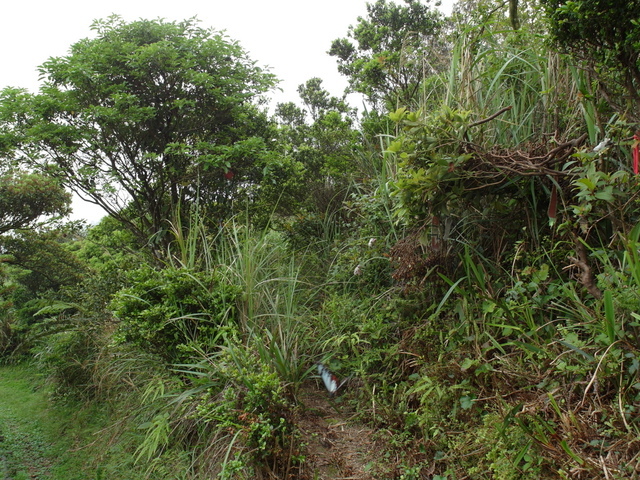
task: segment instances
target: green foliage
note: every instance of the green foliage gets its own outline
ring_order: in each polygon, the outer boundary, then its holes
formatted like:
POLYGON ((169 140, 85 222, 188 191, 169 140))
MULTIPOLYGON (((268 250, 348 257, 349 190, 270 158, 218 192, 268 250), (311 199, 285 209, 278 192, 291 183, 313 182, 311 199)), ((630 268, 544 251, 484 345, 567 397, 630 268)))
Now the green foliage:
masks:
POLYGON ((352 160, 355 148, 359 143, 360 136, 355 127, 355 111, 348 106, 344 98, 331 97, 322 86, 322 81, 318 78, 313 78, 297 88, 305 108, 300 108, 293 103, 279 104, 276 109, 276 118, 281 124, 278 134, 279 148, 297 170, 295 189, 291 189, 286 182, 280 180, 275 185, 280 191, 283 198, 278 199, 278 211, 290 215, 304 211, 321 215, 330 214, 342 198, 346 189, 358 171, 352 160), (295 201, 287 195, 289 191, 295 192, 295 201), (289 207, 285 209, 281 208, 282 204, 289 207))
POLYGON ((87 281, 91 281, 96 286, 94 290, 103 293, 102 300, 126 285, 126 273, 135 269, 143 264, 151 262, 151 258, 140 246, 133 234, 125 228, 116 220, 108 216, 103 218, 99 224, 90 227, 78 242, 76 253, 79 259, 86 263, 93 273, 87 281))
POLYGON ((0 311, 0 319, 3 333, 2 348, 4 354, 8 355, 12 353, 21 354, 27 351, 39 337, 49 332, 54 332, 69 325, 69 316, 83 308, 89 309, 89 303, 81 307, 82 299, 90 298, 99 303, 100 294, 85 294, 84 289, 89 289, 90 268, 75 255, 77 245, 73 239, 80 232, 77 225, 71 224, 56 229, 37 231, 24 230, 12 235, 3 237, 0 244, 10 255, 4 257, 2 285, 0 289, 1 301, 5 303, 6 308, 0 311))
POLYGON ((277 375, 260 363, 252 368, 249 364, 253 363, 246 350, 231 347, 227 350, 228 358, 221 357, 217 360, 228 365, 221 367, 218 374, 231 383, 221 392, 210 392, 197 407, 197 416, 207 423, 214 423, 218 429, 231 429, 231 433, 242 432, 244 446, 250 449, 257 459, 262 460, 277 452, 288 442, 287 435, 292 427, 288 424, 287 415, 290 408, 277 375))
POLYGON ((638 185, 632 179, 628 171, 621 169, 615 162, 614 158, 608 157, 602 158, 596 154, 589 152, 581 152, 574 155, 576 160, 568 163, 566 167, 571 173, 573 178, 572 183, 575 203, 570 206, 572 214, 583 233, 592 225, 599 223, 603 218, 614 212, 620 219, 614 223, 615 227, 620 228, 622 222, 635 219, 636 215, 634 211, 627 208, 628 199, 636 195, 638 185))
POLYGON ((350 26, 348 35, 355 43, 347 38, 333 40, 329 54, 337 59, 339 72, 348 77, 352 91, 364 94, 370 102, 383 108, 394 108, 397 100, 401 105, 405 104, 415 96, 426 73, 430 75, 442 69, 445 47, 441 39, 443 23, 442 15, 436 10, 418 0, 406 0, 404 6, 382 0, 367 4, 367 16, 358 18, 357 26, 350 26))
POLYGON ((184 386, 167 391, 162 381, 150 383, 142 400, 147 406, 147 420, 138 428, 146 432, 145 438, 137 450, 138 460, 148 465, 147 474, 162 479, 163 470, 180 451, 178 444, 190 449, 192 461, 188 468, 187 478, 255 478, 264 474, 277 476, 297 471, 297 439, 292 421, 292 402, 273 365, 263 362, 261 356, 256 354, 255 345, 247 346, 240 344, 236 335, 225 335, 223 346, 215 353, 195 352, 192 362, 178 365, 177 370, 185 381, 184 386))
POLYGON ((183 224, 183 219, 184 215, 179 210, 175 217, 175 223, 171 223, 171 232, 174 238, 168 248, 169 252, 169 263, 173 266, 193 270, 213 270, 212 248, 214 248, 208 234, 208 230, 200 210, 200 205, 194 205, 189 213, 187 224, 183 224))
POLYGON ((31 227, 42 215, 67 215, 70 211, 69 207, 72 197, 61 187, 57 181, 51 178, 36 174, 17 173, 0 176, 0 234, 17 229, 31 227))
MULTIPOLYGON (((350 292, 356 296, 360 295, 370 297, 386 290, 392 285, 390 260, 386 252, 386 243, 384 238, 369 237, 370 238, 347 238, 336 253, 327 277, 330 289, 339 292, 350 292)), ((358 230, 358 234, 363 235, 367 232, 363 230, 358 230)))
POLYGON ((153 235, 159 245, 166 246, 166 221, 176 213, 178 205, 187 206, 197 198, 211 205, 212 214, 219 218, 229 215, 231 202, 238 187, 260 183, 260 174, 253 165, 267 150, 262 135, 269 135, 267 119, 252 102, 274 85, 274 77, 255 65, 240 46, 220 33, 198 27, 196 19, 174 22, 140 20, 128 24, 115 16, 94 23, 96 38, 82 40, 73 45, 69 56, 49 59, 40 69, 45 82, 38 95, 26 96, 20 92, 5 92, 3 119, 8 126, 6 135, 20 137, 22 155, 30 158, 31 163, 72 185, 135 233, 144 245, 153 235), (14 104, 21 102, 26 106, 19 110, 14 104))
POLYGON ((598 88, 606 93, 608 102, 620 113, 626 113, 635 121, 639 120, 638 93, 638 83, 640 76, 640 63, 637 52, 640 35, 640 27, 636 19, 640 16, 640 6, 636 1, 621 2, 613 0, 604 1, 584 0, 565 1, 553 0, 543 0, 542 3, 545 8, 549 23, 551 39, 557 46, 583 60, 598 80, 598 88))
POLYGON ((243 193, 246 197, 247 211, 242 213, 248 215, 252 224, 258 227, 265 227, 269 225, 275 215, 282 216, 288 216, 298 211, 309 193, 308 186, 308 173, 303 163, 288 152, 284 154, 276 153, 257 159, 256 166, 262 170, 262 179, 260 185, 243 193))
POLYGON ((299 308, 305 308, 300 296, 299 270, 294 259, 289 253, 282 235, 270 229, 256 231, 249 226, 230 224, 220 242, 217 259, 219 266, 218 273, 227 284, 235 286, 243 294, 239 298, 238 309, 241 331, 246 334, 256 328, 266 327, 273 331, 281 324, 294 321, 299 308))
POLYGON ((386 148, 389 153, 398 157, 398 171, 394 192, 398 200, 395 214, 400 218, 413 217, 423 218, 429 214, 440 215, 455 205, 452 200, 463 195, 464 191, 461 181, 465 174, 465 165, 472 157, 466 154, 459 155, 455 150, 449 147, 455 138, 459 139, 468 120, 468 113, 453 111, 445 107, 442 113, 423 120, 421 112, 409 112, 402 108, 390 114, 391 119, 401 124, 406 134, 398 137, 386 148))
MULTIPOLYGON (((300 313, 304 308, 297 268, 290 258, 282 236, 270 230, 256 231, 249 227, 228 224, 215 240, 203 238, 203 245, 214 250, 215 272, 190 273, 184 268, 169 267, 152 275, 155 279, 139 290, 160 290, 168 295, 181 310, 211 312, 212 308, 194 307, 195 295, 199 304, 208 301, 205 293, 194 282, 213 277, 215 285, 228 285, 227 307, 239 312, 237 323, 227 319, 224 327, 214 331, 205 325, 199 338, 179 348, 181 364, 174 367, 182 381, 182 386, 170 390, 149 385, 145 403, 154 405, 140 429, 147 433, 137 452, 140 463, 147 463, 149 475, 162 475, 164 467, 184 449, 191 452, 193 460, 188 468, 192 475, 226 478, 255 478, 260 472, 284 476, 298 468, 297 439, 292 421, 292 399, 308 374, 310 339, 308 324, 300 313), (193 276, 191 280, 175 281, 176 274, 179 278, 193 276), (186 285, 184 291, 178 291, 178 284, 186 285)), ((156 314, 149 309, 143 315, 147 321, 156 314)), ((164 310, 171 308, 168 301, 164 301, 164 310)), ((161 303, 154 296, 153 305, 161 303)), ((146 294, 145 299, 152 302, 151 296, 146 294)))
MULTIPOLYGON (((3 239, 3 249, 11 247, 15 264, 3 263, 0 349, 13 348, 24 325, 41 367, 49 374, 58 400, 80 399, 120 415, 103 440, 126 454, 120 466, 150 478, 306 478, 304 451, 306 408, 323 406, 315 365, 320 360, 348 382, 331 401, 336 422, 359 416, 376 432, 379 460, 362 468, 377 478, 585 478, 629 476, 635 467, 640 393, 638 349, 640 267, 637 186, 628 172, 634 125, 613 114, 590 75, 545 49, 537 9, 528 2, 509 2, 516 33, 508 25, 506 3, 466 2, 451 21, 456 31, 448 72, 433 57, 443 52, 441 16, 414 0, 399 6, 379 0, 332 50, 353 88, 379 104, 400 101, 389 113, 367 112, 360 125, 344 98, 331 97, 316 77, 298 88, 303 105, 279 104, 275 128, 251 103, 274 79, 253 65, 235 43, 194 23, 124 22, 116 18, 96 23, 97 39, 78 42, 67 57, 48 61, 43 68, 47 80, 39 96, 5 90, 0 121, 0 152, 16 161, 30 152, 24 133, 48 146, 58 174, 75 174, 90 196, 114 200, 125 190, 132 202, 87 232, 75 229, 46 238, 22 233, 3 239), (94 175, 108 158, 141 174, 127 181, 115 169, 94 175), (593 145, 605 135, 613 140, 606 149, 594 152, 593 145), (135 189, 145 185, 158 195, 142 198, 135 189), (87 149, 98 138, 118 141, 87 149), (155 258, 140 251, 150 244, 155 258)), ((557 7, 584 13, 586 0, 557 7)))
POLYGON ((2 248, 11 255, 9 263, 20 269, 16 276, 21 284, 33 295, 52 290, 56 291, 62 288, 74 285, 81 281, 88 271, 87 266, 75 256, 73 238, 78 232, 76 225, 70 224, 65 227, 40 231, 22 231, 15 235, 2 238, 2 248))
POLYGON ((402 328, 407 326, 415 318, 404 319, 400 308, 400 302, 388 294, 372 295, 368 297, 359 298, 348 293, 334 293, 327 297, 317 315, 315 321, 320 353, 333 370, 346 376, 352 374, 376 383, 381 372, 388 372, 388 376, 394 378, 394 372, 397 367, 399 334, 402 328))
POLYGON ((568 57, 556 53, 550 54, 544 41, 544 31, 538 10, 531 2, 520 2, 522 26, 516 33, 507 26, 503 10, 491 2, 474 2, 467 11, 458 11, 453 17, 456 35, 452 39, 452 50, 448 70, 440 76, 433 76, 424 82, 418 106, 422 111, 439 110, 445 105, 455 111, 470 113, 469 121, 473 127, 465 130, 466 139, 488 149, 497 145, 504 147, 532 144, 544 140, 544 136, 552 132, 561 136, 558 141, 579 137, 583 132, 583 123, 590 113, 595 113, 595 127, 599 128, 600 116, 606 118, 613 112, 594 96, 587 76, 571 67, 572 63, 568 57), (479 122, 485 118, 491 118, 491 121, 479 122), (499 112, 497 118, 491 116, 499 112), (576 96, 576 87, 580 93, 576 96))
POLYGON ((0 261, 0 311, 3 312, 0 316, 0 356, 4 357, 6 353, 10 352, 16 349, 19 341, 14 333, 15 314, 12 308, 13 304, 12 295, 18 287, 10 278, 7 274, 8 270, 6 266, 7 257, 1 256, 0 261))
MULTIPOLYGON (((548 228, 560 224, 559 234, 605 236, 624 229, 621 223, 634 221, 634 213, 626 205, 626 199, 635 194, 635 187, 627 179, 625 125, 614 116, 606 126, 598 118, 612 111, 601 105, 591 91, 588 80, 576 70, 567 66, 567 58, 556 55, 550 62, 538 39, 535 26, 525 25, 518 33, 489 29, 483 24, 464 29, 455 45, 446 89, 435 79, 432 91, 426 92, 420 109, 412 111, 403 106, 388 115, 397 125, 397 134, 388 141, 385 152, 397 160, 393 210, 398 219, 416 232, 422 232, 421 244, 430 262, 440 255, 456 252, 456 243, 467 243, 497 262, 503 262, 498 245, 518 241, 525 231, 533 249, 552 233, 548 228), (537 163, 534 145, 547 145, 543 132, 551 128, 572 140, 566 144, 578 146, 587 137, 593 142, 614 131, 620 145, 603 152, 593 152, 582 147, 572 155, 546 161, 546 171, 537 163), (521 149, 530 149, 531 153, 521 155, 521 149), (577 90, 582 93, 577 97, 570 92, 577 90), (474 121, 476 115, 487 117, 474 121)), ((555 143, 541 149, 552 156, 555 143)))
POLYGON ((158 450, 167 445, 169 441, 169 434, 170 430, 169 419, 169 414, 165 412, 157 415, 149 422, 143 424, 138 428, 147 430, 144 442, 138 448, 136 452, 136 460, 139 461, 142 459, 148 462, 158 453, 158 450))
POLYGON ((299 85, 297 90, 302 101, 313 121, 317 121, 328 112, 337 112, 345 114, 353 113, 353 109, 347 104, 344 97, 341 99, 330 96, 329 92, 322 87, 322 79, 315 77, 308 80, 305 84, 299 85))
POLYGON ((524 434, 521 430, 514 426, 505 426, 500 415, 494 414, 487 414, 483 419, 483 425, 475 430, 473 442, 470 447, 481 449, 480 461, 471 467, 469 473, 477 479, 487 475, 498 480, 509 480, 518 478, 527 479, 536 479, 543 478, 543 472, 547 473, 542 467, 544 461, 533 441, 524 434))
POLYGON ((0 410, 2 465, 3 473, 15 479, 42 478, 81 480, 89 478, 123 480, 136 480, 145 478, 143 473, 134 468, 128 441, 124 441, 115 434, 113 424, 116 419, 121 426, 127 419, 112 417, 113 412, 105 405, 92 405, 76 401, 70 397, 63 403, 50 401, 49 394, 42 370, 26 364, 3 366, 0 372, 0 390, 3 400, 0 410))
POLYGON ((37 351, 39 361, 49 374, 49 378, 55 386, 54 394, 57 398, 94 399, 98 393, 94 377, 94 368, 97 356, 99 355, 101 339, 95 337, 97 331, 82 330, 78 329, 58 333, 48 336, 46 342, 37 351))
MULTIPOLYGON (((628 296, 631 280, 617 264, 601 252, 593 253, 603 271, 599 279, 611 281, 602 299, 590 300, 582 295, 577 287, 543 261, 557 255, 551 251, 525 268, 516 270, 519 281, 505 290, 487 259, 472 256, 467 252, 463 258, 466 276, 452 284, 453 295, 447 295, 430 320, 444 316, 450 330, 444 334, 428 336, 431 342, 441 342, 441 355, 451 360, 468 348, 475 353, 459 362, 459 370, 454 369, 434 382, 434 371, 430 368, 428 377, 420 377, 413 388, 425 393, 430 402, 453 395, 462 386, 459 414, 469 405, 471 412, 481 404, 473 397, 476 388, 504 390, 508 388, 529 407, 514 405, 491 422, 505 420, 498 439, 485 445, 501 445, 500 449, 480 448, 481 455, 472 471, 481 477, 489 471, 497 478, 537 478, 567 462, 577 467, 585 467, 592 452, 583 439, 589 438, 592 444, 611 444, 637 430, 628 420, 627 410, 637 396, 636 390, 625 386, 637 383, 637 366, 633 361, 637 353, 637 333, 631 313, 637 306, 637 294, 632 301, 628 296), (600 395, 618 397, 617 403, 607 406, 611 420, 605 423, 613 427, 595 426, 576 406, 590 404, 592 391, 597 381, 600 395), (546 361, 553 366, 552 371, 534 372, 546 361), (574 384, 584 379, 583 388, 567 391, 565 386, 574 384), (554 437, 565 439, 558 449, 554 437), (627 310, 617 301, 626 297, 627 310), (529 393, 521 398, 520 391, 529 393)), ((446 436, 456 416, 438 417, 443 408, 431 403, 425 418, 418 414, 435 433, 446 436)), ((466 445, 463 439, 452 445, 451 462, 463 451, 477 449, 479 445, 466 445)), ((477 426, 472 430, 481 437, 490 431, 477 426)), ((485 398, 491 397, 485 389, 485 398)))
POLYGON ((188 345, 211 346, 216 344, 221 333, 234 325, 236 307, 235 303, 239 290, 221 280, 220 276, 214 272, 203 273, 182 268, 167 267, 161 271, 148 267, 143 267, 130 274, 129 280, 132 286, 121 290, 115 295, 111 305, 117 318, 120 319, 117 336, 121 341, 134 343, 144 351, 158 354, 168 360, 177 360, 188 345))

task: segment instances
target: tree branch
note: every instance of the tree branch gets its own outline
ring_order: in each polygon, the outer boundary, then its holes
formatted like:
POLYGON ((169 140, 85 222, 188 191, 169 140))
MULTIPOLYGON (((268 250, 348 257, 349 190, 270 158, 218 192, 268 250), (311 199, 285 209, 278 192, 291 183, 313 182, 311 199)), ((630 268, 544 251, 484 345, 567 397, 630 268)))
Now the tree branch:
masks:
POLYGON ((497 112, 486 118, 472 123, 468 126, 470 127, 474 127, 488 122, 494 119, 505 112, 511 110, 513 106, 508 106, 501 109, 497 112))
POLYGON ((587 290, 592 296, 598 299, 602 298, 602 291, 597 287, 591 267, 588 262, 588 257, 586 247, 584 241, 581 237, 576 236, 575 241, 575 248, 577 257, 570 257, 570 259, 573 263, 573 265, 579 268, 581 272, 578 280, 587 290))

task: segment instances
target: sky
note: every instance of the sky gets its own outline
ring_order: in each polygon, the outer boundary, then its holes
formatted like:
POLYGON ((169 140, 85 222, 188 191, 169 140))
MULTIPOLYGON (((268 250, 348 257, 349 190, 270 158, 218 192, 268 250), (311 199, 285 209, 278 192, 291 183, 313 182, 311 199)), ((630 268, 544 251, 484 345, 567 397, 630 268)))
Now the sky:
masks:
MULTIPOLYGON (((280 87, 283 91, 274 93, 272 103, 298 100, 297 87, 313 77, 323 78, 323 86, 334 96, 341 96, 348 82, 337 71, 335 59, 327 54, 332 40, 347 36, 349 26, 357 24, 357 17, 366 15, 366 0, 326 0, 320 1, 298 0, 176 0, 169 1, 133 0, 109 0, 97 2, 82 0, 23 0, 4 3, 0 22, 0 87, 21 87, 37 93, 39 81, 37 68, 49 58, 67 55, 70 46, 79 40, 94 35, 90 28, 94 20, 117 14, 127 21, 162 18, 171 21, 197 17, 202 27, 226 32, 229 37, 239 43, 260 66, 266 67, 281 80, 280 87)), ((73 219, 83 218, 95 223, 103 214, 98 207, 75 201, 73 219)), ((448 14, 454 0, 443 0, 440 8, 448 14)))

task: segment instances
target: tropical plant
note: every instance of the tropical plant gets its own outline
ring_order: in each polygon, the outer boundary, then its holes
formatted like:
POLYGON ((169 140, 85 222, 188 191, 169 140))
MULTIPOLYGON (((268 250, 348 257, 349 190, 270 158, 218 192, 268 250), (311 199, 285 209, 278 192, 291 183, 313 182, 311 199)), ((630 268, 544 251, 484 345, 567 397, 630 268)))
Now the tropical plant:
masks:
POLYGON ((120 321, 117 336, 121 341, 134 343, 144 351, 158 354, 169 361, 177 361, 191 345, 202 346, 214 346, 219 340, 221 333, 230 328, 235 328, 236 314, 236 299, 240 291, 227 283, 215 272, 200 272, 187 269, 169 267, 159 270, 146 266, 131 272, 129 279, 131 287, 122 289, 115 295, 111 305, 115 315, 120 321))
POLYGON ((545 8, 549 24, 551 39, 558 48, 574 55, 591 74, 592 81, 611 107, 622 114, 627 114, 632 121, 640 121, 640 97, 638 93, 640 78, 640 65, 637 46, 640 36, 640 28, 635 20, 640 14, 640 5, 636 2, 619 2, 612 0, 602 2, 587 0, 578 0, 567 2, 556 0, 542 0, 542 4, 545 8))
POLYGON ((296 214, 330 215, 336 210, 357 170, 352 161, 353 153, 360 140, 356 127, 355 110, 348 106, 344 98, 333 97, 323 88, 321 78, 312 78, 297 88, 304 107, 299 107, 292 102, 276 105, 276 118, 280 125, 278 133, 279 150, 297 165, 298 173, 295 203, 288 193, 287 184, 281 181, 276 184, 282 195, 277 200, 278 208, 275 212, 289 216, 296 214))

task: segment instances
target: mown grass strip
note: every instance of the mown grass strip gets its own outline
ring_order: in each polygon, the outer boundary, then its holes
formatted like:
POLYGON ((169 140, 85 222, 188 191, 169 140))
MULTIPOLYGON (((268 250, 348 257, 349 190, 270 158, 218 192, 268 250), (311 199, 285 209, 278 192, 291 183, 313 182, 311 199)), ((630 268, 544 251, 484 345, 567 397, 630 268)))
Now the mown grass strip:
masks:
POLYGON ((41 374, 33 367, 24 364, 0 366, 0 480, 88 480, 108 478, 114 480, 139 478, 131 471, 132 457, 120 444, 102 446, 95 434, 108 425, 108 416, 99 405, 77 405, 72 402, 56 403, 51 401, 41 374))

